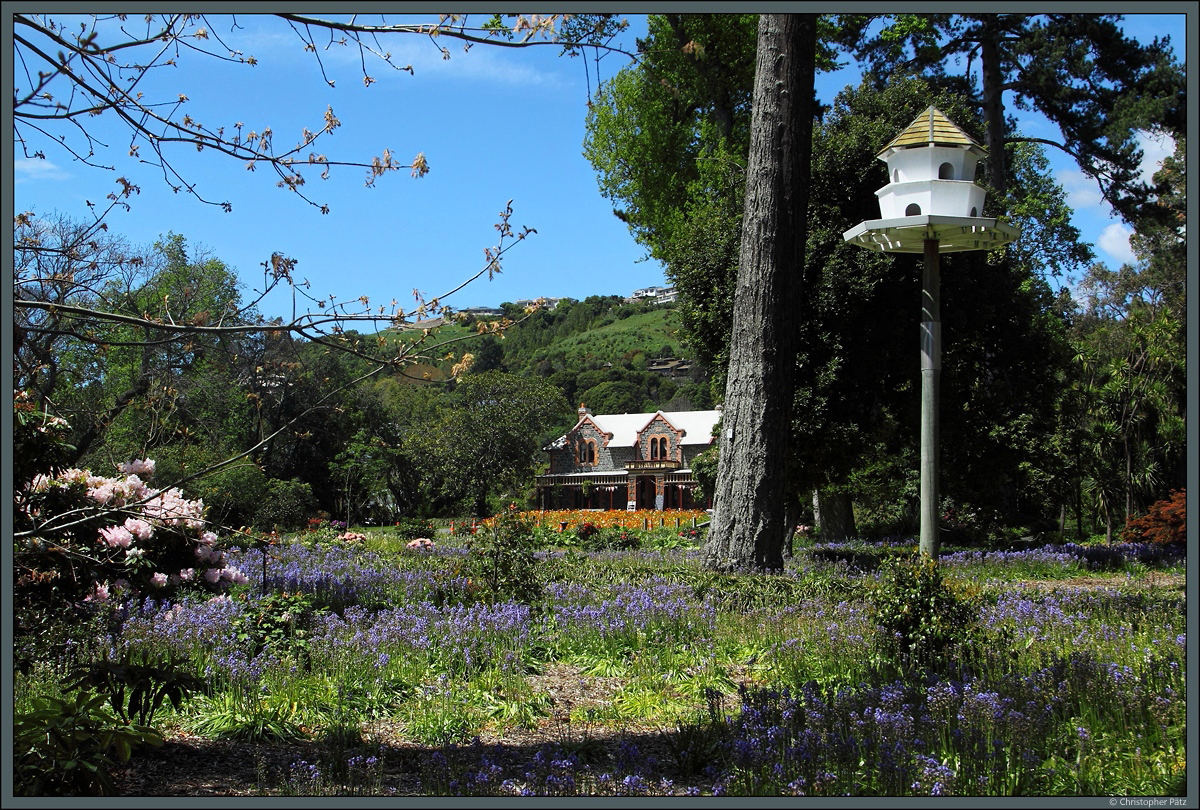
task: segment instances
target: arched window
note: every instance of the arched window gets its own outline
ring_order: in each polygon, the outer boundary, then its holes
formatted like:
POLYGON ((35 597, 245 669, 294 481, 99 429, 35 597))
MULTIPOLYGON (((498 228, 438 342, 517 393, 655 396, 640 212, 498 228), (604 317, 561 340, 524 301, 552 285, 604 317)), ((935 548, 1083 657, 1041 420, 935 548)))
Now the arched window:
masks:
POLYGON ((905 216, 916 216, 921 214, 921 209, 919 205, 915 203, 910 203, 905 210, 905 216))
POLYGON ((944 180, 954 180, 954 166, 949 162, 944 162, 939 167, 938 178, 944 180))
POLYGON ((594 440, 589 439, 580 444, 579 449, 579 464, 596 464, 596 446, 594 440))
POLYGON ((976 207, 972 207, 970 211, 970 217, 974 218, 978 216, 977 209, 976 207))
POLYGON ((899 169, 893 169, 892 174, 892 183, 900 183, 899 169))

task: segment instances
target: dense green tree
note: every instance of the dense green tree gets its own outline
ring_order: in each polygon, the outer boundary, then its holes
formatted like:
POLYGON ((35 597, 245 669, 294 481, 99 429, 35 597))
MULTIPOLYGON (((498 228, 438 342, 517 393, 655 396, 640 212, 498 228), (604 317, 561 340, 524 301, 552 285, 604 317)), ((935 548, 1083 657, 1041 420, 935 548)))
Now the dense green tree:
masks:
POLYGON ((438 480, 442 496, 468 500, 476 516, 490 515, 488 496, 504 489, 519 487, 529 482, 542 459, 541 449, 551 437, 546 431, 570 413, 570 406, 557 389, 539 378, 526 378, 495 371, 465 375, 454 388, 439 419, 422 435, 413 437, 414 449, 438 480))
MULTIPOLYGON (((791 501, 798 511, 808 507, 798 494, 816 489, 831 497, 823 512, 831 515, 836 501, 848 515, 846 496, 854 491, 864 499, 915 499, 902 465, 916 436, 916 314, 920 291, 919 265, 846 246, 841 232, 878 213, 874 192, 888 181, 883 165, 874 158, 881 146, 931 102, 982 140, 982 124, 953 81, 937 86, 899 78, 876 89, 870 82, 843 92, 815 128, 804 298, 791 324, 801 334, 792 438, 791 501), (884 487, 886 476, 901 479, 884 487), (898 303, 912 300, 911 312, 898 303)), ((964 439, 966 446, 948 459, 942 474, 953 497, 995 510, 1031 507, 1030 493, 1042 488, 1055 460, 1032 464, 1053 419, 1056 386, 1061 386, 1065 351, 1060 303, 1051 296, 1044 277, 1075 274, 1092 256, 1079 242, 1061 189, 1043 174, 1045 159, 1036 145, 1025 144, 1014 150, 1013 216, 1030 240, 1004 258, 948 256, 944 295, 952 302, 981 300, 978 318, 969 309, 949 327, 962 340, 944 360, 964 365, 951 374, 950 388, 965 398, 948 416, 950 435, 964 439), (1004 358, 1012 358, 1013 372, 1036 376, 1036 385, 1014 386, 1004 358), (1011 380, 1004 385, 979 383, 972 375, 1011 380)), ((741 231, 741 186, 734 184, 687 201, 690 206, 655 242, 682 297, 680 308, 691 351, 714 367, 714 390, 724 389, 741 231)), ((614 103, 605 127, 618 130, 623 113, 639 139, 653 136, 637 126, 642 111, 633 96, 623 108, 614 103)))
POLYGON ((170 233, 155 244, 152 251, 136 272, 108 278, 92 305, 125 317, 125 323, 86 322, 69 327, 68 334, 85 339, 69 350, 67 356, 88 359, 76 363, 56 394, 57 406, 79 425, 72 437, 80 462, 98 450, 118 460, 164 453, 164 448, 200 442, 226 449, 244 441, 249 419, 244 400, 236 390, 240 342, 235 335, 168 332, 162 325, 184 323, 203 328, 211 323, 239 324, 254 312, 242 312, 239 284, 233 270, 205 250, 190 251, 183 236, 170 233))
POLYGON ((1179 141, 1176 153, 1165 161, 1156 179, 1166 190, 1156 202, 1168 216, 1141 222, 1141 227, 1130 240, 1138 260, 1113 270, 1102 264, 1093 265, 1078 288, 1082 301, 1072 328, 1077 352, 1074 393, 1062 443, 1071 455, 1077 477, 1074 502, 1077 525, 1082 532, 1084 493, 1099 513, 1109 540, 1127 517, 1144 511, 1152 502, 1185 485, 1186 346, 1185 257, 1186 172, 1182 156, 1185 142, 1179 141))
POLYGON ((598 172, 601 192, 620 206, 613 211, 630 226, 633 236, 657 258, 663 259, 692 205, 730 185, 741 186, 749 140, 750 99, 754 73, 757 16, 728 14, 650 15, 647 37, 638 41, 640 65, 624 69, 603 85, 589 109, 584 153, 598 172))
POLYGON ((579 394, 579 398, 595 413, 637 413, 645 410, 644 389, 632 382, 610 380, 594 385, 579 394))
POLYGON ((1103 196, 1128 222, 1162 213, 1154 204, 1155 188, 1138 178, 1142 153, 1136 137, 1139 130, 1186 134, 1186 83, 1183 68, 1172 55, 1168 35, 1143 46, 1121 32, 1121 15, 1085 13, 1063 14, 991 13, 955 14, 838 15, 838 40, 869 66, 869 76, 882 83, 897 75, 917 73, 945 79, 962 70, 956 85, 980 105, 985 123, 984 145, 988 149, 987 178, 1001 205, 1007 202, 1010 177, 1006 144, 1032 141, 1060 148, 1075 158, 1082 170, 1097 181, 1103 196), (1061 129, 1062 141, 1035 138, 1008 130, 1005 97, 1019 110, 1036 109, 1061 129))

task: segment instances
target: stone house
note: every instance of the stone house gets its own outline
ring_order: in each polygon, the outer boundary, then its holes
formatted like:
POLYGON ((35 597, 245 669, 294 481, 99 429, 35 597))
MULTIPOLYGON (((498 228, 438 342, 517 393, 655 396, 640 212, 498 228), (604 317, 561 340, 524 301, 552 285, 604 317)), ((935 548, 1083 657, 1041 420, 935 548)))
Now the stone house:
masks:
POLYGON ((693 491, 697 485, 690 468, 691 460, 714 443, 713 428, 721 417, 721 410, 596 415, 581 404, 578 422, 567 433, 544 448, 549 457, 549 471, 537 478, 538 502, 541 509, 593 508, 598 509, 704 509, 710 504, 696 501, 693 491))

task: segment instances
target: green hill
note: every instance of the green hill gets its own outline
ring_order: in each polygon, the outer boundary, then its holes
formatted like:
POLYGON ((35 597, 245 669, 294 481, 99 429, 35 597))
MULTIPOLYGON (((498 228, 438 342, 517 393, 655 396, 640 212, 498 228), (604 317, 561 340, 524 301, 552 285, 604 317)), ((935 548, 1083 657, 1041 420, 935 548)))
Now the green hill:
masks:
MULTIPOLYGON (((500 335, 479 334, 479 322, 472 318, 447 322, 427 336, 420 352, 446 376, 466 352, 473 356, 472 372, 499 369, 515 374, 549 378, 574 405, 584 400, 595 412, 628 412, 712 407, 706 371, 685 363, 668 370, 661 368, 664 357, 687 361, 687 352, 678 335, 679 315, 672 307, 627 303, 619 296, 596 296, 580 301, 564 299, 555 306, 527 315, 511 304, 501 305, 510 319, 517 322, 500 335)), ((424 337, 421 330, 409 328, 382 332, 387 341, 416 341, 424 337)))

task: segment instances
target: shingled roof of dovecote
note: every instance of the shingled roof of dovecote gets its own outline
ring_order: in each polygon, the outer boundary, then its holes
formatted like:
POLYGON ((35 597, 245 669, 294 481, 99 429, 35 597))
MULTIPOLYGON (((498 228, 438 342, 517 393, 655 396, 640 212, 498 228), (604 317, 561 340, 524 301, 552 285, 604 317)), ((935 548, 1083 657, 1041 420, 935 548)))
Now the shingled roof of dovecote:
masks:
POLYGON ((983 150, 981 146, 935 107, 931 106, 922 113, 904 130, 881 150, 878 156, 882 158, 889 150, 934 145, 974 147, 983 150))

